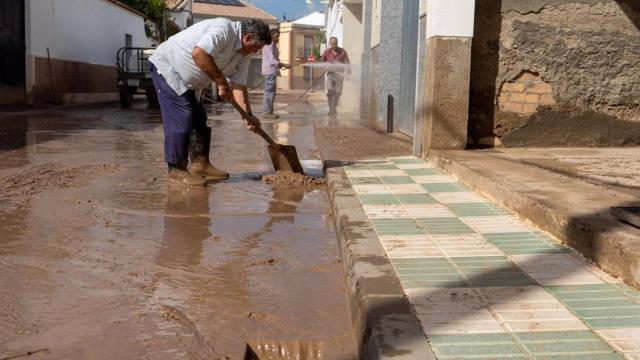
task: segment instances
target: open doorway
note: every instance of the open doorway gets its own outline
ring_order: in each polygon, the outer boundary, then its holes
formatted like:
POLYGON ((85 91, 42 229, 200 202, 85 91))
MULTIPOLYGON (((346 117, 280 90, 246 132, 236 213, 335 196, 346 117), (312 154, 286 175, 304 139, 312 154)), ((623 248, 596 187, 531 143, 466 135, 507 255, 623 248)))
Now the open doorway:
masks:
POLYGON ((25 6, 23 0, 2 0, 0 3, 0 55, 0 94, 0 102, 5 103, 23 103, 25 99, 25 6))

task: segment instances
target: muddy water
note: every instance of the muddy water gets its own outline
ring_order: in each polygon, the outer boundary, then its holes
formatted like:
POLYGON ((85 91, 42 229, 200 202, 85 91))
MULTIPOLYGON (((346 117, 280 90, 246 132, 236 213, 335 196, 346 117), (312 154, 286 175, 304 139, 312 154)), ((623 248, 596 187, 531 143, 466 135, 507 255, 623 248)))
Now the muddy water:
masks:
MULTIPOLYGON (((158 112, 141 108, 125 111, 109 106, 50 112, 35 116, 17 115, 0 119, 0 205, 0 359, 21 355, 33 359, 244 359, 248 346, 264 358, 265 351, 284 355, 279 358, 353 359, 355 355, 345 292, 324 187, 310 191, 273 188, 259 179, 272 171, 264 141, 244 129, 238 118, 226 110, 209 120, 213 130, 213 162, 233 174, 229 181, 210 184, 209 188, 188 190, 166 186, 162 150, 162 131, 158 112)), ((295 144, 302 159, 318 159, 311 123, 300 113, 264 124, 279 142, 295 144)))

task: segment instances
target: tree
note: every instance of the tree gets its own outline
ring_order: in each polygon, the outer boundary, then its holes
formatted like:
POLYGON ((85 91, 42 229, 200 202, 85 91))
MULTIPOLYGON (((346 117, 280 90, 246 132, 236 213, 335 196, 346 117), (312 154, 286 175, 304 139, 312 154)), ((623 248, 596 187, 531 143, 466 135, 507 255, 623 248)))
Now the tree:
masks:
POLYGON ((136 10, 142 12, 146 17, 145 30, 148 37, 154 38, 157 40, 163 40, 157 38, 160 37, 152 31, 152 28, 149 23, 155 24, 155 29, 163 29, 162 23, 163 19, 166 15, 167 6, 164 0, 120 0, 120 1, 136 10))

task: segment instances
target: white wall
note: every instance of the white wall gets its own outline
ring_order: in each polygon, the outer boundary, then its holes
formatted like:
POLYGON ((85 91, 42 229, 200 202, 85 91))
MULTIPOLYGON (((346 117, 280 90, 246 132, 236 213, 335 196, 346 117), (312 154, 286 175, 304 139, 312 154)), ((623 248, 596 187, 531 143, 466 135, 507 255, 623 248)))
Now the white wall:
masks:
POLYGON ((370 0, 374 2, 372 4, 372 8, 371 41, 371 48, 377 47, 380 43, 380 39, 381 19, 382 14, 381 13, 381 0, 370 0))
POLYGON ((326 14, 326 22, 327 20, 326 29, 326 36, 327 44, 330 37, 336 37, 340 46, 342 46, 343 42, 343 19, 342 0, 334 0, 329 3, 326 14))
POLYGON ((125 33, 133 36, 133 46, 143 47, 150 46, 152 42, 145 36, 144 21, 142 17, 106 0, 27 0, 27 23, 30 29, 27 41, 27 55, 42 57, 47 57, 47 47, 52 58, 57 59, 104 65, 115 66, 117 50, 125 45, 125 33))
POLYGON ((427 38, 438 36, 463 37, 473 37, 475 6, 475 0, 427 0, 427 38))

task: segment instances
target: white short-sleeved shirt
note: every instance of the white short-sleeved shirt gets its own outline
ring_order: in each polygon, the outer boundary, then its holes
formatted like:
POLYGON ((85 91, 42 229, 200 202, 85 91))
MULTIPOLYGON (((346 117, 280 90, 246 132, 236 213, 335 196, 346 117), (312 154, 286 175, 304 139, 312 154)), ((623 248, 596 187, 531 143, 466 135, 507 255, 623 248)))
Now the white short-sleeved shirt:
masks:
POLYGON ((159 46, 149 60, 156 66, 158 73, 162 75, 170 87, 180 96, 190 89, 199 93, 206 87, 210 85, 212 80, 196 65, 192 57, 192 51, 197 46, 212 55, 217 66, 228 79, 234 83, 246 86, 251 55, 242 55, 239 51, 242 47, 242 41, 241 24, 224 18, 218 18, 199 22, 171 37, 159 46))

